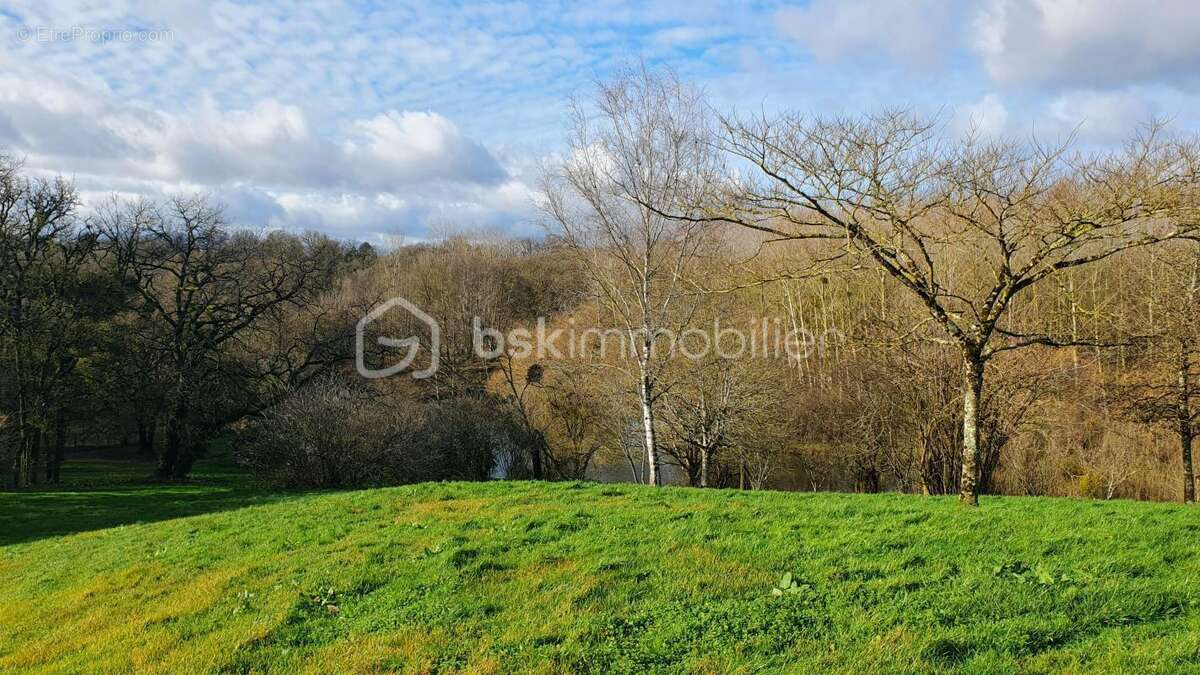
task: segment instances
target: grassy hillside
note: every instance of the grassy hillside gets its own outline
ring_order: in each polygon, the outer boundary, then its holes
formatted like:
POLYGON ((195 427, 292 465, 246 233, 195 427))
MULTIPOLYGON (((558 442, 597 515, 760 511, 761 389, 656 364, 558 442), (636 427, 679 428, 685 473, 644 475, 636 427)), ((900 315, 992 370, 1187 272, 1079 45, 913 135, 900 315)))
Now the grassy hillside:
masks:
POLYGON ((909 496, 757 493, 595 484, 430 484, 368 491, 275 497, 218 485, 160 488, 138 485, 53 493, 0 494, 0 670, 262 671, 403 669, 417 671, 754 671, 762 669, 1006 671, 1054 669, 1200 671, 1200 510, 1157 504, 992 498, 979 510, 962 509, 952 500, 909 496))

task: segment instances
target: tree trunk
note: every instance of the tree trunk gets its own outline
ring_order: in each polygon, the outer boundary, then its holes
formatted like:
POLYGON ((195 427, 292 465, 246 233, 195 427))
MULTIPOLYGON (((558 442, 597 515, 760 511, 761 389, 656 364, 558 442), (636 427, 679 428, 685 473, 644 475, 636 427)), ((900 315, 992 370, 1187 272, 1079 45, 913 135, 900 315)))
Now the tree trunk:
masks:
POLYGON ((1183 343, 1180 350, 1180 361, 1178 377, 1178 430, 1183 464, 1184 492, 1184 503, 1189 504, 1195 503, 1195 480, 1193 463, 1192 448, 1194 434, 1191 420, 1189 366, 1187 343, 1183 343))
POLYGON ((17 452, 14 464, 14 488, 26 488, 30 483, 30 475, 32 460, 32 428, 30 422, 30 407, 28 391, 23 368, 23 362, 22 345, 17 344, 14 350, 14 377, 17 383, 17 398, 16 425, 18 436, 17 452))
POLYGON ((166 430, 166 437, 163 450, 156 473, 156 478, 163 480, 168 479, 173 475, 180 445, 180 432, 178 419, 174 414, 167 419, 166 430))
POLYGON ((152 417, 149 420, 139 417, 137 421, 138 445, 140 455, 152 458, 155 454, 155 431, 157 424, 156 419, 152 417))
POLYGON ((35 485, 41 482, 45 460, 45 451, 43 441, 43 433, 41 429, 35 429, 31 451, 31 460, 29 474, 29 481, 31 485, 35 485))
POLYGON ((31 483, 33 456, 36 447, 33 432, 28 426, 19 424, 20 434, 18 444, 18 450, 14 472, 14 487, 19 488, 29 487, 31 483))
POLYGON ((710 450, 707 446, 702 448, 701 449, 701 457, 699 481, 699 487, 703 488, 707 488, 709 484, 709 466, 710 450))
POLYGON ((1181 430, 1181 445, 1183 461, 1184 475, 1184 501, 1187 505, 1195 503, 1195 481, 1192 452, 1193 436, 1189 423, 1186 428, 1181 430))
POLYGON ((65 459, 66 430, 65 411, 61 405, 56 409, 55 426, 55 434, 52 455, 47 467, 47 481, 56 484, 60 482, 62 465, 65 459))
MULTIPOLYGON (((198 452, 199 447, 192 439, 191 435, 185 435, 185 442, 181 445, 175 463, 172 478, 176 480, 183 480, 188 476, 198 456, 198 452)), ((484 475, 479 480, 484 480, 488 476, 484 475)))
POLYGON ((964 358, 963 432, 962 445, 962 460, 960 490, 960 501, 965 505, 978 506, 979 450, 980 435, 979 431, 980 405, 984 376, 984 361, 978 352, 966 351, 964 358))
POLYGON ((186 429, 189 411, 186 397, 181 394, 167 420, 166 427, 166 438, 156 475, 157 479, 164 480, 179 477, 179 472, 182 457, 187 450, 186 429))
POLYGON ((649 477, 648 484, 656 486, 662 485, 662 479, 654 427, 652 387, 649 376, 643 371, 640 384, 644 445, 647 455, 649 477))
POLYGON ((539 431, 533 431, 534 441, 531 448, 531 467, 534 480, 544 480, 543 455, 543 450, 548 444, 543 434, 539 431))

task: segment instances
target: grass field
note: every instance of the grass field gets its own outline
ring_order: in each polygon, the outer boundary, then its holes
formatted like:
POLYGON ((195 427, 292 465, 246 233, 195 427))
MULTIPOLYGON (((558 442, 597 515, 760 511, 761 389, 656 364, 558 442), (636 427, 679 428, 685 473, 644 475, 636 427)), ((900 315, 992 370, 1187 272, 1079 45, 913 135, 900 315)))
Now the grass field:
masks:
POLYGON ((1200 511, 1172 505, 992 497, 978 510, 963 509, 954 500, 911 496, 762 493, 579 483, 430 484, 356 492, 286 495, 260 493, 223 471, 201 468, 197 484, 165 487, 133 483, 0 495, 0 671, 369 671, 376 670, 501 672, 522 671, 953 671, 1200 672, 1200 511))

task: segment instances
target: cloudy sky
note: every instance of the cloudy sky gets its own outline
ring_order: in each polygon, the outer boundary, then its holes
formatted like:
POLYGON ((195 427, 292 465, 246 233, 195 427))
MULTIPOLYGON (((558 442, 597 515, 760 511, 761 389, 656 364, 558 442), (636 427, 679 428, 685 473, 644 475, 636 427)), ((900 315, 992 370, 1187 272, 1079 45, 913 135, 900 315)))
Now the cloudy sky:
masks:
POLYGON ((632 59, 667 64, 704 88, 719 108, 851 112, 898 104, 941 115, 953 128, 974 125, 988 133, 1051 136, 1078 128, 1084 143, 1113 144, 1141 120, 1167 116, 1180 130, 1200 130, 1200 2, 1185 0, 817 0, 791 3, 725 3, 702 0, 550 2, 242 2, 194 0, 0 0, 0 150, 23 157, 29 171, 70 175, 92 204, 113 195, 158 195, 184 191, 210 193, 238 223, 323 231, 349 239, 423 238, 452 228, 494 228, 520 235, 540 233, 535 205, 539 168, 563 149, 566 98, 587 93, 591 83, 632 59))

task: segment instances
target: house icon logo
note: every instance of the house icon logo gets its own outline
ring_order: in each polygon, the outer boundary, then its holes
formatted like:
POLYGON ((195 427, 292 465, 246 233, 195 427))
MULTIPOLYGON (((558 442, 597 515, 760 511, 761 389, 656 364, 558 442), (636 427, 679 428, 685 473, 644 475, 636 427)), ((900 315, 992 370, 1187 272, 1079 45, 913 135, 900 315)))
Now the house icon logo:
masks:
POLYGON ((428 327, 429 333, 430 358, 428 367, 410 372, 413 379, 427 379, 437 372, 440 361, 440 326, 436 320, 413 303, 402 297, 394 297, 374 308, 357 323, 355 331, 355 362, 358 373, 367 379, 378 379, 391 376, 406 370, 412 365, 421 348, 421 338, 415 335, 401 339, 379 336, 376 343, 384 347, 399 349, 404 347, 408 351, 399 361, 382 368, 370 368, 366 362, 366 330, 369 325, 399 306, 428 327))

